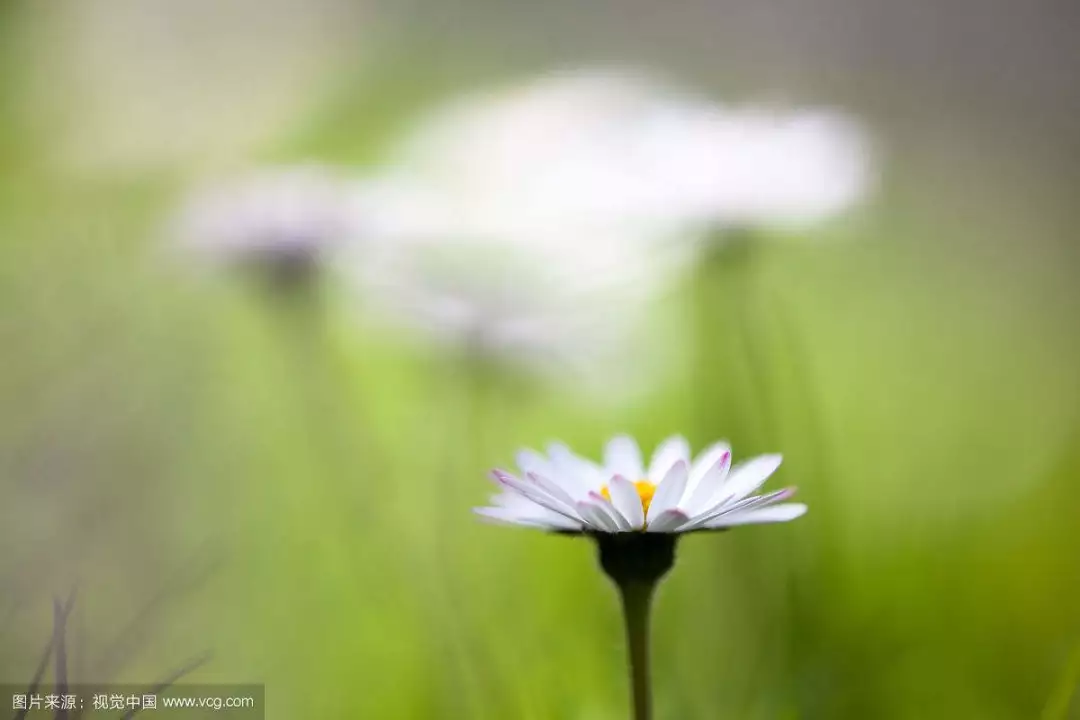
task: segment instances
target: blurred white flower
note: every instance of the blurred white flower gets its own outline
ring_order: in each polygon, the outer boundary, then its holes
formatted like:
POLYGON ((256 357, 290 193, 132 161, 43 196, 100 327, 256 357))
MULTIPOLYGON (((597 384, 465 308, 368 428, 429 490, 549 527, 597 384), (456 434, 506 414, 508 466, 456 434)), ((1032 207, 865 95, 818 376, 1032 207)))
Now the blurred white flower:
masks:
MULTIPOLYGON (((644 308, 645 289, 663 275, 659 267, 651 267, 624 237, 591 235, 569 227, 552 236, 534 232, 473 234, 434 217, 438 200, 416 185, 387 179, 359 186, 360 215, 366 219, 364 241, 346 262, 340 264, 372 310, 391 322, 421 331, 439 342, 471 353, 502 358, 537 371, 574 376, 591 384, 619 383, 620 368, 631 369, 617 357, 644 308)), ((635 368, 643 368, 647 360, 641 356, 635 368)))
POLYGON ((780 111, 754 107, 726 107, 643 75, 595 71, 553 75, 525 85, 464 98, 429 119, 393 157, 398 173, 421 181, 433 192, 431 213, 414 221, 456 226, 457 234, 508 235, 549 232, 572 227, 659 236, 705 225, 786 225, 816 222, 844 210, 861 198, 874 178, 868 139, 853 119, 825 110, 780 111))
POLYGON ((802 110, 790 113, 761 108, 687 108, 669 108, 668 117, 657 118, 643 143, 654 153, 656 166, 665 168, 657 174, 667 177, 666 191, 659 202, 701 223, 721 227, 803 226, 822 221, 847 210, 861 200, 874 179, 867 137, 849 117, 821 110, 802 110))
POLYGON ((266 169, 200 187, 187 198, 172 221, 169 231, 175 244, 214 265, 261 268, 275 276, 288 277, 303 275, 315 269, 350 237, 358 232, 352 187, 327 168, 310 165, 266 169))
POLYGON ((476 508, 478 514, 495 522, 566 532, 612 533, 681 533, 705 530, 720 530, 738 525, 783 522, 802 516, 808 508, 802 503, 780 503, 794 493, 793 487, 762 495, 753 495, 781 464, 780 455, 763 455, 731 468, 731 448, 725 443, 715 443, 693 460, 688 442, 678 435, 661 442, 646 469, 638 443, 628 436, 617 436, 606 444, 602 465, 578 456, 562 444, 553 444, 546 456, 530 450, 520 451, 517 460, 521 477, 496 469, 493 474, 503 491, 492 498, 492 507, 476 508))
POLYGON ((444 338, 534 361, 569 360, 608 379, 629 368, 635 374, 663 363, 670 344, 661 335, 635 347, 633 361, 626 362, 626 342, 658 294, 696 250, 691 240, 716 227, 809 222, 842 210, 864 192, 871 171, 865 140, 853 123, 838 115, 817 111, 786 115, 753 109, 728 109, 644 76, 617 72, 580 72, 549 76, 523 86, 465 97, 436 112, 392 149, 385 167, 360 183, 357 195, 367 221, 368 243, 361 257, 347 263, 374 306, 444 338))

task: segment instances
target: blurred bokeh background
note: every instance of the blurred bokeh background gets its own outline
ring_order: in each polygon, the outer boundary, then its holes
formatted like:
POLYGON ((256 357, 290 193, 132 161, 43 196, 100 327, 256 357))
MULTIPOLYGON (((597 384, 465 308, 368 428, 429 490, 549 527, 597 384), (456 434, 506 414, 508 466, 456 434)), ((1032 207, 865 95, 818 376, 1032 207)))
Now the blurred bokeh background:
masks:
POLYGON ((207 649, 214 655, 190 681, 266 683, 267 718, 626 718, 624 656, 614 593, 596 569, 590 542, 484 525, 469 511, 489 495, 488 469, 512 464, 515 449, 559 439, 593 457, 612 433, 630 431, 648 448, 675 432, 699 447, 727 437, 738 459, 765 451, 785 454, 776 483, 797 485, 809 515, 788 525, 690 537, 658 600, 654 657, 658 718, 1080 718, 1080 303, 1077 189, 1080 185, 1080 6, 1069 2, 825 0, 388 3, 351 0, 89 0, 0 3, 0 680, 26 683, 52 631, 52 598, 79 587, 68 630, 74 679, 152 683, 207 649), (851 186, 834 208, 793 221, 768 203, 779 187, 815 200, 842 177, 851 186), (846 166, 811 152, 809 177, 787 184, 820 126, 769 113, 844 131, 846 166), (742 191, 743 215, 704 202, 724 182, 742 191), (545 97, 543 88, 580 73, 592 80, 545 97))

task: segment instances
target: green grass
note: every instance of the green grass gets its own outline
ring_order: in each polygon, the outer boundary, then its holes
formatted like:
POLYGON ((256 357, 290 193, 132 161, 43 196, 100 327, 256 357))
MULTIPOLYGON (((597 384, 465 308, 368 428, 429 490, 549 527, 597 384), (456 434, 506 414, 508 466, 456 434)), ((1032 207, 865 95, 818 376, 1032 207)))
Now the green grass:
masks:
MULTIPOLYGON (((592 455, 613 432, 631 431, 650 447, 669 433, 685 432, 697 446, 724 436, 736 440, 736 457, 768 450, 786 454, 776 483, 796 484, 812 511, 796 523, 688 539, 656 605, 654 661, 658 718, 1048 718, 1075 718, 1075 649, 1080 641, 1080 576, 1076 567, 1078 343, 1071 325, 1080 299, 1034 214, 1024 244, 996 227, 994 218, 1020 209, 989 206, 979 224, 946 226, 887 194, 864 216, 821 237, 766 239, 755 260, 751 305, 730 290, 722 268, 683 284, 644 323, 674 322, 686 347, 668 374, 628 404, 583 401, 575 392, 428 352, 416 341, 359 324, 333 291, 296 316, 228 278, 194 280, 157 253, 152 233, 174 185, 166 178, 83 187, 23 160, 0 184, 0 362, 0 600, 16 609, 0 630, 0 678, 22 679, 47 636, 51 594, 79 580, 87 654, 94 656, 155 592, 203 561, 217 568, 207 579, 176 592, 120 674, 145 682, 206 648, 216 654, 191 680, 265 682, 269 717, 514 718, 588 720, 626 717, 624 655, 615 595, 595 566, 591 543, 482 525, 468 511, 488 494, 487 469, 511 462, 514 449, 559 438, 592 455)), ((366 143, 341 132, 362 110, 347 103, 310 146, 333 158, 368 154, 366 143)))

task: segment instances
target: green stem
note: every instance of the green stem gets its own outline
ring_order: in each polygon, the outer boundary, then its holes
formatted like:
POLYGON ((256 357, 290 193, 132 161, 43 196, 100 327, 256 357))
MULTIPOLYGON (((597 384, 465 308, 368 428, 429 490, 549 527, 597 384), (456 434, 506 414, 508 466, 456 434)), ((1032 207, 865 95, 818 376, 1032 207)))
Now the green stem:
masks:
POLYGON ((629 661, 630 678, 634 720, 652 720, 651 686, 649 656, 650 617, 653 596, 657 583, 630 582, 619 586, 624 615, 629 661))
POLYGON ((651 720, 652 714, 649 657, 650 614, 653 596, 660 581, 674 565, 677 535, 663 533, 602 533, 594 536, 598 546, 601 567, 617 588, 622 602, 629 657, 630 682, 632 690, 633 720, 651 720))
POLYGON ((1041 720, 1065 720, 1068 716, 1074 693, 1080 678, 1080 645, 1076 645, 1066 665, 1065 670, 1060 679, 1056 684, 1050 697, 1041 714, 1041 720))

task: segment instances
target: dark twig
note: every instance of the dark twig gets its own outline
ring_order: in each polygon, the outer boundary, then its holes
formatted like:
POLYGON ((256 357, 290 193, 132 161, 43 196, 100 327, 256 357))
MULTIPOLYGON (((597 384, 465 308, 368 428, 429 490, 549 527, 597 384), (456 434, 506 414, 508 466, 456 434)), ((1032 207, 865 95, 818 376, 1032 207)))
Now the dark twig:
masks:
MULTIPOLYGON (((55 637, 55 632, 54 636, 50 637, 34 675, 27 689, 27 695, 32 695, 36 693, 51 657, 54 645, 55 637)), ((22 720, 28 715, 28 709, 22 709, 15 714, 14 720, 22 720)))
MULTIPOLYGON (((212 651, 206 651, 193 659, 168 676, 165 680, 155 685, 148 689, 147 693, 156 695, 167 689, 180 679, 202 666, 212 658, 212 651)), ((135 716, 143 707, 132 708, 126 715, 122 716, 122 720, 129 720, 135 716)))
MULTIPOLYGON (((46 646, 26 693, 28 696, 36 694, 57 644, 57 639, 63 636, 67 619, 75 600, 77 588, 73 587, 62 607, 57 599, 54 599, 54 631, 46 646)), ((18 711, 13 720, 24 720, 29 712, 29 708, 18 711)))
MULTIPOLYGON (((54 681, 57 694, 62 696, 67 694, 68 684, 68 665, 67 661, 66 632, 68 613, 71 608, 70 604, 62 604, 59 597, 54 596, 53 602, 54 616, 54 633, 53 637, 54 657, 54 681)), ((56 720, 64 720, 68 719, 68 711, 62 708, 56 712, 56 720)))
POLYGON ((160 616, 170 602, 190 591, 212 574, 219 564, 218 559, 211 559, 200 566, 193 564, 158 590, 141 609, 120 631, 112 642, 92 665, 100 670, 101 681, 108 682, 121 670, 126 662, 130 661, 138 645, 147 635, 153 622, 160 616))
MULTIPOLYGON (((96 668, 101 668, 101 679, 96 682, 109 682, 131 658, 138 643, 149 633, 149 627, 156 617, 162 613, 168 602, 197 586, 219 566, 220 562, 217 558, 212 558, 208 561, 200 564, 193 563, 187 568, 187 572, 181 573, 169 583, 159 589, 142 608, 120 631, 109 647, 93 665, 96 668)), ((209 659, 210 653, 208 652, 168 678, 160 687, 166 687, 180 677, 190 672, 209 659)), ((84 713, 84 709, 78 709, 71 715, 69 720, 80 720, 84 713)))

